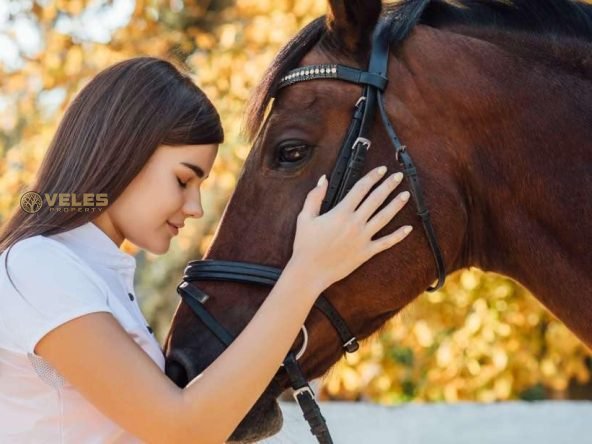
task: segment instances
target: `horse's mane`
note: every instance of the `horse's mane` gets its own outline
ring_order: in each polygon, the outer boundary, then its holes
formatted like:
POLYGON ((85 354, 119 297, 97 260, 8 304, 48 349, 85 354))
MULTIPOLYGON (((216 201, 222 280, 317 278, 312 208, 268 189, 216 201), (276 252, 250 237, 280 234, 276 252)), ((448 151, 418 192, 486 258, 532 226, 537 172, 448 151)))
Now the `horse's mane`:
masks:
MULTIPOLYGON (((403 41, 417 23, 438 28, 451 28, 457 26, 464 26, 475 28, 525 32, 552 38, 567 37, 592 43, 592 4, 579 1, 563 0, 404 0, 394 4, 385 5, 382 15, 385 24, 384 28, 392 45, 403 41)), ((323 39, 329 33, 324 15, 311 22, 286 44, 268 68, 262 81, 248 103, 245 130, 250 141, 254 138, 263 118, 265 111, 275 92, 275 88, 280 78, 289 70, 295 68, 303 57, 318 43, 323 50, 335 50, 332 38, 323 39)))

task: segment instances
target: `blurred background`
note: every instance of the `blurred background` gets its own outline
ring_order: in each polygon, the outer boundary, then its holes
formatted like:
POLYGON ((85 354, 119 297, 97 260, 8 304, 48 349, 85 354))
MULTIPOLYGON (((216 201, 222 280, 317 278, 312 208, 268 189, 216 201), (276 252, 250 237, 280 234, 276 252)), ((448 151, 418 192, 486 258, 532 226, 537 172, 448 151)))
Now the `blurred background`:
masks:
MULTIPOLYGON (((191 74, 195 82, 208 94, 220 112, 227 137, 203 194, 205 217, 198 221, 190 219, 165 256, 151 255, 127 243, 122 248, 135 255, 138 263, 136 290, 144 312, 162 345, 178 300, 175 290, 187 261, 202 258, 250 148, 240 133, 245 103, 263 72, 283 44, 309 21, 325 12, 326 0, 94 0, 0 0, 0 224, 17 204, 31 182, 62 115, 74 95, 100 70, 126 58, 147 55, 165 58, 191 74)), ((592 353, 520 285, 508 278, 471 268, 449 276, 443 290, 424 294, 372 338, 364 342, 358 352, 341 360, 320 383, 320 399, 373 401, 384 404, 469 400, 487 402, 515 399, 592 399, 592 353)))

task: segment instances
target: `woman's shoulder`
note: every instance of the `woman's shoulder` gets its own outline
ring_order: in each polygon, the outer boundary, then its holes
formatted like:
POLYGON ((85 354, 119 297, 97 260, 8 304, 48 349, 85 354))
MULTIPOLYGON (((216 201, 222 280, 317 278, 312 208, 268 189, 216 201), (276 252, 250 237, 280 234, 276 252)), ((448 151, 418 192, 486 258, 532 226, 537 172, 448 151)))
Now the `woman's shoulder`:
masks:
POLYGON ((16 242, 0 255, 0 267, 4 272, 8 271, 11 276, 16 275, 17 279, 22 280, 44 281, 46 286, 52 282, 62 282, 66 280, 71 283, 81 280, 90 283, 105 292, 107 287, 100 277, 92 270, 91 266, 78 256, 69 248, 57 240, 41 235, 36 235, 16 242))
POLYGON ((56 240, 41 236, 34 236, 17 242, 0 256, 0 347, 21 352, 33 353, 36 343, 50 330, 76 317, 99 311, 111 312, 109 301, 107 284, 93 271, 90 265, 86 263, 67 247, 56 240))
POLYGON ((65 246, 59 242, 49 237, 42 235, 35 235, 18 241, 2 252, 2 257, 9 254, 10 259, 14 258, 18 258, 22 260, 33 260, 37 257, 65 255, 71 256, 72 252, 65 246))

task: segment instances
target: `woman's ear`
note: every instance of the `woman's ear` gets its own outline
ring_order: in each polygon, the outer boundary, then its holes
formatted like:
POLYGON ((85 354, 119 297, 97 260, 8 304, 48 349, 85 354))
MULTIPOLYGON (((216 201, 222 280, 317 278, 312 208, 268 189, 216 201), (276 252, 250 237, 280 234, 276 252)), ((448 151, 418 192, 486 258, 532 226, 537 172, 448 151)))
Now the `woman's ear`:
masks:
POLYGON ((382 8, 382 2, 379 0, 329 0, 329 10, 327 16, 327 25, 335 41, 348 52, 355 54, 364 51, 370 47, 372 33, 380 15, 382 8))

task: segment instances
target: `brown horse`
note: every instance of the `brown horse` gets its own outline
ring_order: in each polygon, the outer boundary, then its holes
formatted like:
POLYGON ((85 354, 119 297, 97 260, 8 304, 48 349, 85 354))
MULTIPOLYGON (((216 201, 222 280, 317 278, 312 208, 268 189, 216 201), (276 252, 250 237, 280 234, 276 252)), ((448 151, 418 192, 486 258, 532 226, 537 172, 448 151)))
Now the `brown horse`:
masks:
MULTIPOLYGON (((471 266, 511 276, 526 287, 588 345, 592 346, 592 40, 592 7, 563 0, 517 0, 513 2, 460 0, 453 5, 440 0, 411 0, 382 12, 380 1, 331 1, 329 14, 309 24, 281 51, 267 73, 250 106, 249 127, 255 142, 206 258, 243 261, 282 267, 290 257, 297 216, 305 196, 321 175, 330 173, 362 88, 337 80, 311 80, 279 90, 265 123, 260 122, 281 77, 293 67, 332 62, 365 69, 368 59, 371 32, 381 15, 391 23, 391 48, 385 104, 388 116, 414 159, 448 272, 471 266)), ((358 338, 368 337, 425 289, 435 278, 434 260, 411 204, 379 236, 407 223, 417 227, 404 243, 374 258, 325 293, 358 338)), ((224 349, 184 303, 179 304, 166 344, 167 372, 181 387, 205 369, 224 349)), ((207 308, 234 336, 244 328, 266 296, 268 289, 244 284, 207 282, 199 286, 211 295, 207 308)), ((322 375, 344 354, 338 335, 324 316, 313 308, 306 323, 310 335, 308 348, 300 362, 309 380, 322 375)), ((281 415, 275 399, 289 384, 282 370, 233 435, 233 439, 247 441, 274 434, 281 425, 281 415)), ((399 169, 383 126, 376 119, 365 171, 384 163, 391 171, 399 169)), ((256 365, 256 357, 244 366, 256 365)))

